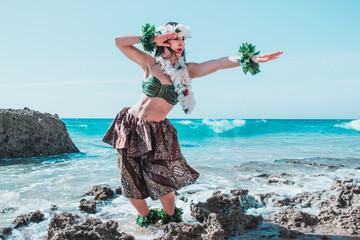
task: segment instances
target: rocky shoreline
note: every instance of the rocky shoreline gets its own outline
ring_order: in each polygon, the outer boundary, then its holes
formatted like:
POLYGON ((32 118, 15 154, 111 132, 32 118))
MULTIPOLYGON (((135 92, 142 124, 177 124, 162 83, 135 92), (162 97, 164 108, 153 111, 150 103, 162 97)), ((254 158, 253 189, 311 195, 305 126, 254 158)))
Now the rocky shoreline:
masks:
MULTIPOLYGON (((164 234, 156 239, 162 240, 179 239, 208 239, 217 240, 235 237, 242 239, 354 239, 360 239, 360 184, 351 179, 346 180, 334 180, 332 188, 316 192, 304 192, 291 197, 281 197, 275 193, 269 193, 250 195, 247 189, 233 189, 229 193, 213 192, 213 195, 204 202, 193 203, 189 204, 191 215, 198 221, 194 223, 171 223, 164 226, 157 226, 163 229, 164 234), (246 214, 246 210, 252 208, 261 208, 267 206, 275 207, 281 210, 274 213, 272 217, 265 219, 260 215, 255 216, 246 214), (318 209, 318 215, 310 214, 305 211, 311 208, 318 209)), ((135 239, 133 235, 122 232, 118 222, 111 220, 104 222, 100 219, 94 218, 83 219, 75 214, 64 212, 53 215, 50 221, 46 238, 51 239, 135 239)), ((121 196, 121 187, 114 190, 109 186, 99 185, 89 190, 79 202, 79 210, 93 214, 97 212, 96 205, 98 201, 105 201, 121 196)), ((28 226, 31 222, 35 224, 45 220, 44 214, 38 210, 17 217, 9 227, 0 229, 0 239, 5 239, 12 235, 12 229, 28 226)), ((284 173, 276 176, 264 175, 259 177, 272 178, 279 178, 289 176, 284 173)), ((177 196, 177 201, 187 202, 186 196, 177 196)), ((52 211, 56 210, 58 206, 52 206, 52 211)), ((280 181, 270 184, 284 184, 280 181)), ((195 194, 189 192, 185 194, 195 194)))

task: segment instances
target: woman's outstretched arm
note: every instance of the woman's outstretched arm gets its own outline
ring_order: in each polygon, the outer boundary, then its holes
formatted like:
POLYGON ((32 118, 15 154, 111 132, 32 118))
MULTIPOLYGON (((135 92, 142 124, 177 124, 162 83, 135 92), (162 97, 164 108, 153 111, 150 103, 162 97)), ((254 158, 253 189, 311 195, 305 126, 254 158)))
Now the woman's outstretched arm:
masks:
MULTIPOLYGON (((202 63, 188 63, 187 66, 189 74, 191 78, 196 78, 205 76, 214 72, 218 70, 223 69, 231 68, 240 66, 240 63, 236 60, 240 58, 238 57, 225 57, 218 59, 214 60, 210 60, 202 63)), ((277 51, 279 52, 269 53, 271 54, 254 55, 252 58, 253 61, 259 63, 265 62, 278 58, 279 55, 283 53, 282 51, 277 51)))

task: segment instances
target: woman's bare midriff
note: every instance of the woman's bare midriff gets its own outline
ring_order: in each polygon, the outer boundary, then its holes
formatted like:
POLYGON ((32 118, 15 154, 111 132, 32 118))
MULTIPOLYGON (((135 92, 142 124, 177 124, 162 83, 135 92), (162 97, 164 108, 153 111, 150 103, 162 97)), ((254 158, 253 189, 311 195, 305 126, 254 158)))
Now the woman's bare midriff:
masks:
POLYGON ((138 102, 128 110, 129 113, 138 118, 141 119, 148 121, 154 121, 158 122, 164 120, 168 114, 174 106, 174 105, 170 104, 163 99, 164 98, 154 97, 149 97, 143 94, 142 94, 138 102))

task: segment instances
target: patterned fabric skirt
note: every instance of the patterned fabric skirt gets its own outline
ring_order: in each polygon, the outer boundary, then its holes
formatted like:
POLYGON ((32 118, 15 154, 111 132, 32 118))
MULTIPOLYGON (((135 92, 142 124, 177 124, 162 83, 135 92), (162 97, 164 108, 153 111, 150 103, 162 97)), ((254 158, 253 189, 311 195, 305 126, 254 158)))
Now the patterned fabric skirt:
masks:
POLYGON ((104 136, 102 141, 111 145, 116 151, 117 160, 123 193, 126 198, 144 199, 150 196, 154 201, 173 191, 194 183, 199 176, 198 172, 189 166, 181 152, 177 136, 177 131, 167 119, 159 122, 142 120, 128 113, 129 107, 125 107, 117 115, 104 136))

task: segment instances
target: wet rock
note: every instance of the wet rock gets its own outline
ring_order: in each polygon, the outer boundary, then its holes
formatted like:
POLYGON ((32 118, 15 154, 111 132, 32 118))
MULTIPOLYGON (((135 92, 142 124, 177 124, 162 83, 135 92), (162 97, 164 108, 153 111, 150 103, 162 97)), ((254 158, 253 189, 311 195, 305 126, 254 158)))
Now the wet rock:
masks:
POLYGON ((28 225, 31 221, 32 222, 38 223, 44 220, 44 214, 39 210, 34 211, 36 212, 31 212, 25 215, 22 214, 16 217, 16 218, 12 223, 15 225, 14 228, 18 228, 22 226, 28 225))
POLYGON ((220 222, 217 215, 213 213, 211 213, 204 224, 194 223, 195 224, 183 223, 169 223, 163 227, 164 233, 158 240, 173 240, 177 239, 181 240, 185 239, 198 240, 224 240, 224 231, 220 222))
POLYGON ((266 173, 262 174, 255 176, 258 177, 267 178, 271 176, 270 174, 266 173))
POLYGON ((289 177, 293 176, 291 174, 283 173, 282 173, 278 175, 271 175, 267 173, 263 173, 265 174, 261 174, 256 177, 260 177, 265 178, 273 177, 280 178, 285 177, 289 177))
POLYGON ((296 194, 292 200, 292 204, 293 206, 297 206, 303 208, 308 208, 312 207, 315 202, 320 201, 321 197, 318 193, 303 192, 303 193, 296 194))
POLYGON ((333 185, 331 189, 322 193, 328 196, 326 200, 319 203, 318 206, 322 211, 318 214, 319 224, 325 226, 334 228, 335 227, 344 230, 347 234, 356 235, 360 235, 360 184, 353 183, 353 179, 346 180, 334 180, 333 185))
POLYGON ((291 185, 295 184, 295 182, 288 180, 282 180, 274 179, 270 179, 265 183, 269 185, 272 184, 276 183, 277 184, 284 184, 291 185))
POLYGON ((0 159, 5 158, 33 157, 38 156, 47 156, 68 153, 80 152, 79 151, 72 141, 64 123, 57 115, 53 115, 32 110, 28 108, 27 108, 17 110, 11 109, 0 109, 0 159))
POLYGON ((3 213, 7 213, 13 211, 17 210, 15 209, 17 208, 8 207, 6 208, 5 208, 0 212, 3 213))
POLYGON ((356 167, 354 168, 356 169, 360 169, 360 166, 356 167))
POLYGON ((28 214, 29 218, 30 221, 33 222, 38 223, 44 220, 44 214, 39 210, 38 210, 34 212, 31 212, 28 214))
POLYGON ((235 196, 239 197, 240 205, 246 209, 250 208, 255 207, 255 208, 260 206, 259 204, 253 196, 248 195, 248 192, 250 192, 246 189, 234 189, 229 192, 235 196))
POLYGON ((58 210, 58 206, 56 205, 52 205, 51 207, 51 211, 53 211, 58 210))
POLYGON ((183 196, 181 196, 180 199, 181 200, 185 202, 188 202, 188 198, 187 198, 183 196))
POLYGON ((122 188, 120 186, 116 188, 115 193, 121 195, 122 193, 122 188))
POLYGON ((283 198, 285 199, 281 199, 276 202, 276 206, 281 207, 287 206, 291 206, 292 204, 292 199, 288 198, 283 198))
POLYGON ((279 237, 284 238, 296 239, 299 236, 303 236, 303 234, 299 232, 292 230, 282 228, 282 229, 279 230, 279 237))
POLYGON ((243 206, 242 208, 238 196, 229 196, 225 194, 222 194, 218 191, 213 193, 213 196, 209 198, 206 202, 200 202, 196 204, 192 204, 190 207, 191 211, 191 215, 196 218, 199 222, 203 222, 207 219, 210 213, 215 213, 223 227, 225 236, 235 236, 239 234, 249 227, 256 226, 262 220, 261 216, 246 215, 243 206))
POLYGON ((196 191, 187 191, 188 194, 192 194, 196 193, 196 191))
POLYGON ((299 210, 289 209, 284 209, 286 210, 282 210, 274 215, 274 217, 272 221, 273 222, 289 229, 295 229, 309 227, 316 225, 318 221, 317 217, 313 215, 303 212, 299 210))
POLYGON ((291 160, 286 162, 286 163, 299 164, 314 166, 320 167, 333 168, 340 168, 345 166, 341 164, 333 165, 327 165, 315 162, 304 162, 297 160, 291 160))
POLYGON ((86 194, 89 195, 93 195, 95 201, 98 200, 106 200, 114 197, 114 192, 110 187, 104 186, 96 185, 86 194))
POLYGON ((100 219, 94 218, 87 219, 82 223, 78 224, 79 216, 65 212, 63 213, 54 215, 49 224, 48 234, 47 238, 50 240, 73 239, 75 240, 96 239, 104 240, 113 239, 132 240, 136 239, 132 235, 117 231, 118 226, 118 222, 111 220, 103 223, 100 219))
POLYGON ((94 214, 96 213, 96 201, 90 200, 82 199, 81 198, 80 203, 79 209, 86 212, 94 214))
POLYGON ((273 192, 269 193, 261 194, 255 194, 255 196, 258 196, 260 200, 261 203, 266 206, 267 204, 268 206, 269 200, 270 199, 274 197, 279 197, 280 195, 273 192))
POLYGON ((1 228, 0 231, 0 239, 6 239, 6 235, 10 235, 12 232, 12 228, 10 227, 3 227, 5 228, 1 228))

